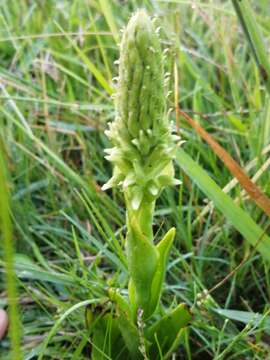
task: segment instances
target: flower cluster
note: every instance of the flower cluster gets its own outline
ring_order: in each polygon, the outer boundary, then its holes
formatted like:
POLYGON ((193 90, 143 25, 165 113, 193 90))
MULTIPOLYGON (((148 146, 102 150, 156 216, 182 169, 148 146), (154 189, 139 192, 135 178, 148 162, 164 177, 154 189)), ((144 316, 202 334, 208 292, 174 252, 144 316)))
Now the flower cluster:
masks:
POLYGON ((116 116, 114 121, 109 124, 109 128, 106 132, 114 147, 105 150, 107 154, 106 158, 114 164, 114 170, 112 178, 103 186, 104 190, 116 186, 121 186, 134 210, 138 209, 144 201, 153 201, 158 197, 165 186, 179 183, 174 177, 174 170, 172 162, 176 149, 176 143, 180 137, 172 134, 166 110, 166 101, 164 80, 163 57, 158 34, 151 20, 144 10, 140 10, 130 20, 124 32, 120 46, 119 75, 115 97, 116 107, 116 116))

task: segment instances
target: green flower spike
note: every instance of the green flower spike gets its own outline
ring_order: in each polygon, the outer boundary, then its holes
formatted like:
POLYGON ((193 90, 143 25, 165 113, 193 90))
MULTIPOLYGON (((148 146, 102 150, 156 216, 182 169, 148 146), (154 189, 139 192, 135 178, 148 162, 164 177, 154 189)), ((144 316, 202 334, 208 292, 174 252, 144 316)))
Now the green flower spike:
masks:
POLYGON ((153 242, 153 214, 156 200, 166 186, 180 184, 174 177, 173 160, 176 150, 179 137, 172 134, 167 114, 165 99, 164 73, 161 46, 157 32, 151 20, 144 10, 139 10, 130 20, 124 31, 120 47, 119 72, 118 83, 115 98, 116 116, 114 122, 110 123, 106 133, 114 147, 106 150, 106 158, 114 164, 113 177, 103 186, 103 190, 113 187, 118 186, 123 190, 127 211, 127 226, 128 230, 126 242, 128 263, 130 275, 129 298, 135 317, 139 308, 143 310, 144 319, 151 317, 159 302, 166 264, 166 259, 174 237, 175 229, 171 229, 156 247, 153 242))

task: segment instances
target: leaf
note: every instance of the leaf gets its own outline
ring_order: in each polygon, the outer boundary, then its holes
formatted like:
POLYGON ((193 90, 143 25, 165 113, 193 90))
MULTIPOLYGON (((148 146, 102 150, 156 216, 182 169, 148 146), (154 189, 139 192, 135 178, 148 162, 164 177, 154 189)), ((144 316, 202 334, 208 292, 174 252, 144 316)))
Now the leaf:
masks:
POLYGON ((250 323, 253 325, 258 326, 262 323, 264 325, 264 329, 269 335, 270 333, 270 316, 264 315, 257 313, 252 312, 235 310, 221 309, 213 309, 216 313, 229 319, 241 322, 245 324, 249 324, 250 323))
POLYGON ((118 43, 119 41, 119 36, 117 28, 114 20, 115 18, 111 8, 110 3, 108 0, 99 0, 100 5, 103 13, 114 38, 115 42, 118 43))
POLYGON ((172 245, 175 235, 175 228, 173 227, 167 232, 163 238, 158 244, 156 248, 158 252, 159 256, 157 269, 153 280, 151 294, 151 308, 153 312, 156 308, 159 302, 162 290, 162 287, 165 275, 168 254, 172 245))
POLYGON ((131 313, 130 307, 128 302, 116 289, 110 288, 108 291, 109 296, 110 300, 116 304, 120 312, 125 314, 125 315, 131 319, 132 318, 131 313))
POLYGON ((192 315, 186 304, 179 304, 176 308, 170 311, 162 318, 155 323, 149 328, 145 332, 146 339, 150 341, 152 344, 149 351, 151 359, 155 359, 159 353, 159 348, 161 349, 163 356, 167 357, 176 347, 179 343, 181 330, 188 325, 192 317, 192 315))
POLYGON ((134 215, 134 218, 130 220, 129 229, 127 236, 127 254, 131 279, 129 287, 130 294, 130 298, 135 318, 138 307, 139 308, 143 309, 143 316, 145 320, 152 315, 152 309, 150 305, 151 297, 151 289, 158 263, 158 253, 155 247, 144 234, 139 227, 137 220, 134 215))
POLYGON ((197 132, 211 147, 215 153, 225 165, 229 170, 234 177, 237 178, 239 182, 256 204, 270 217, 270 199, 261 191, 257 185, 253 183, 240 166, 229 154, 221 145, 217 143, 214 139, 206 130, 201 127, 199 123, 195 121, 190 117, 182 111, 178 111, 185 119, 197 132))
POLYGON ((57 284, 66 285, 74 285, 74 278, 70 276, 60 273, 46 271, 41 268, 35 264, 32 260, 25 255, 19 254, 15 254, 14 259, 14 266, 16 274, 19 278, 24 279, 29 279, 34 280, 45 281, 57 284))
POLYGON ((142 359, 142 356, 139 349, 140 345, 140 340, 138 331, 136 327, 131 321, 128 317, 126 317, 124 313, 121 313, 117 320, 120 331, 124 340, 126 346, 129 351, 129 352, 131 359, 136 360, 142 359))
POLYGON ((91 359, 94 360, 116 359, 120 359, 123 357, 118 357, 119 354, 123 353, 124 344, 119 329, 116 319, 114 319, 111 313, 107 313, 98 320, 96 325, 93 331, 91 359))
POLYGON ((101 299, 96 299, 92 298, 94 299, 86 300, 82 301, 74 305, 67 310, 61 315, 59 319, 57 319, 55 323, 52 328, 51 328, 44 341, 41 345, 39 354, 38 359, 38 360, 42 360, 45 353, 47 347, 50 341, 57 332, 58 328, 62 325, 63 321, 71 314, 75 311, 83 307, 87 306, 91 304, 97 304, 105 300, 101 299))
POLYGON ((226 194, 220 188, 210 177, 182 148, 179 148, 177 152, 176 159, 179 165, 188 176, 193 179, 202 191, 212 200, 214 204, 222 213, 243 236, 250 244, 254 246, 256 245, 262 256, 265 260, 270 261, 270 239, 260 227, 252 219, 247 213, 234 203, 232 199, 226 194))
MULTIPOLYGON (((10 343, 12 351, 12 358, 20 360, 23 358, 21 347, 21 322, 18 307, 18 296, 16 276, 14 266, 14 250, 15 250, 11 217, 10 205, 11 205, 9 189, 9 181, 8 170, 5 157, 5 149, 1 142, 2 138, 1 135, 0 142, 0 236, 1 250, 3 250, 4 260, 2 264, 6 272, 5 280, 9 309, 8 316, 9 314, 9 331, 10 343)), ((0 324, 1 328, 4 324, 0 324)), ((1 281, 2 284, 3 279, 1 281)))
POLYGON ((132 359, 136 360, 142 358, 139 350, 140 342, 139 334, 137 329, 133 321, 131 308, 129 304, 125 298, 118 292, 114 289, 110 288, 109 291, 109 297, 116 305, 118 315, 117 320, 118 325, 123 339, 132 359))
POLYGON ((253 12, 248 0, 238 1, 240 0, 232 0, 233 5, 247 39, 251 48, 254 57, 259 69, 262 78, 265 83, 267 90, 270 95, 270 65, 269 56, 264 43, 263 39, 262 34, 257 23, 255 19, 255 15, 253 12))
POLYGON ((65 36, 71 45, 75 50, 77 54, 85 64, 89 70, 104 89, 109 95, 112 95, 113 91, 113 90, 103 75, 96 66, 90 59, 76 44, 68 33, 65 32, 61 26, 57 23, 56 24, 59 29, 65 36))

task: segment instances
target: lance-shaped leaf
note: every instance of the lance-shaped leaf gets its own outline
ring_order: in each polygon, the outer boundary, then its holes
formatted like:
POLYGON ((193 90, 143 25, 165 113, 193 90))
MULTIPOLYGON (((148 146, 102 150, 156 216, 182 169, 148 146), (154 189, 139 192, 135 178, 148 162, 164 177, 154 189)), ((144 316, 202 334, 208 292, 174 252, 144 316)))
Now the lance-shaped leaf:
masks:
POLYGON ((165 275, 167 261, 168 255, 174 239, 175 235, 175 228, 171 228, 165 235, 161 241, 160 241, 156 247, 159 256, 158 259, 158 264, 152 284, 151 295, 150 312, 154 312, 159 302, 161 296, 162 288, 163 283, 165 275))
POLYGON ((133 307, 133 312, 135 309, 135 317, 138 307, 144 310, 144 318, 151 316, 150 310, 151 292, 152 284, 158 265, 158 252, 155 247, 142 232, 134 218, 129 227, 129 231, 127 235, 127 252, 131 278, 131 282, 129 287, 130 295, 130 301, 138 306, 133 307))
POLYGON ((156 359, 161 349, 164 358, 168 357, 171 352, 176 348, 181 338, 181 330, 188 325, 192 317, 191 313, 186 304, 179 304, 176 308, 170 311, 162 318, 145 331, 145 335, 148 341, 152 343, 149 350, 150 358, 152 359, 156 359))
POLYGON ((98 319, 95 326, 93 330, 93 335, 91 341, 92 345, 91 358, 93 360, 117 359, 122 360, 127 359, 128 351, 126 347, 119 328, 118 325, 117 319, 114 318, 112 313, 107 313, 98 319))

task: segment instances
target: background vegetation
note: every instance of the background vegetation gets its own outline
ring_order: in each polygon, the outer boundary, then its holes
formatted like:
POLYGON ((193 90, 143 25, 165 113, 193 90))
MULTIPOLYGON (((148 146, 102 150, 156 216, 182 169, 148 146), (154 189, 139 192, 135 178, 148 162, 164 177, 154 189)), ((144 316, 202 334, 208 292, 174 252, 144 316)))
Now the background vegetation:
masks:
MULTIPOLYGON (((2 0, 0 4, 0 126, 1 170, 0 208, 7 240, 13 230, 15 272, 18 278, 20 324, 14 334, 15 353, 9 355, 10 341, 7 337, 0 344, 0 359, 19 359, 20 353, 18 342, 20 335, 24 359, 86 359, 90 357, 91 342, 85 323, 85 309, 88 304, 105 302, 107 284, 124 286, 128 278, 123 247, 125 215, 122 194, 116 191, 104 193, 99 189, 110 177, 111 167, 104 159, 103 149, 109 145, 104 133, 107 122, 115 116, 111 97, 117 72, 118 44, 121 30, 135 9, 144 6, 160 25, 164 49, 168 49, 166 63, 169 79, 168 105, 174 109, 176 104, 201 124, 255 180, 262 190, 269 195, 270 103, 248 43, 242 32, 231 2, 219 0, 160 0, 73 0, 22 1, 2 0), (10 188, 11 220, 7 215, 9 198, 6 186, 10 188)), ((165 302, 186 302, 193 308, 194 319, 185 336, 182 347, 175 357, 183 359, 267 359, 270 355, 270 320, 269 315, 270 285, 267 245, 261 252, 254 251, 250 244, 260 240, 253 231, 255 223, 266 232, 270 220, 244 192, 240 185, 231 182, 233 176, 211 149, 173 109, 170 116, 185 142, 183 149, 197 163, 197 168, 192 165, 193 173, 183 161, 178 161, 177 176, 183 183, 179 189, 166 189, 159 201, 154 226, 163 233, 172 226, 177 226, 177 234, 170 260, 164 296, 165 302), (220 189, 225 187, 235 206, 220 199, 218 209, 209 202, 209 196, 218 199, 218 193, 208 178, 202 187, 202 168, 213 179, 220 189), (199 295, 220 283, 207 299, 199 295)), ((269 19, 270 13, 269 0, 251 2, 268 49, 270 32, 269 19)), ((7 298, 5 282, 0 282, 0 306, 7 307, 7 298)), ((5 278, 4 261, 1 255, 1 280, 5 278)), ((10 240, 6 245, 6 261, 10 260, 10 240)))

